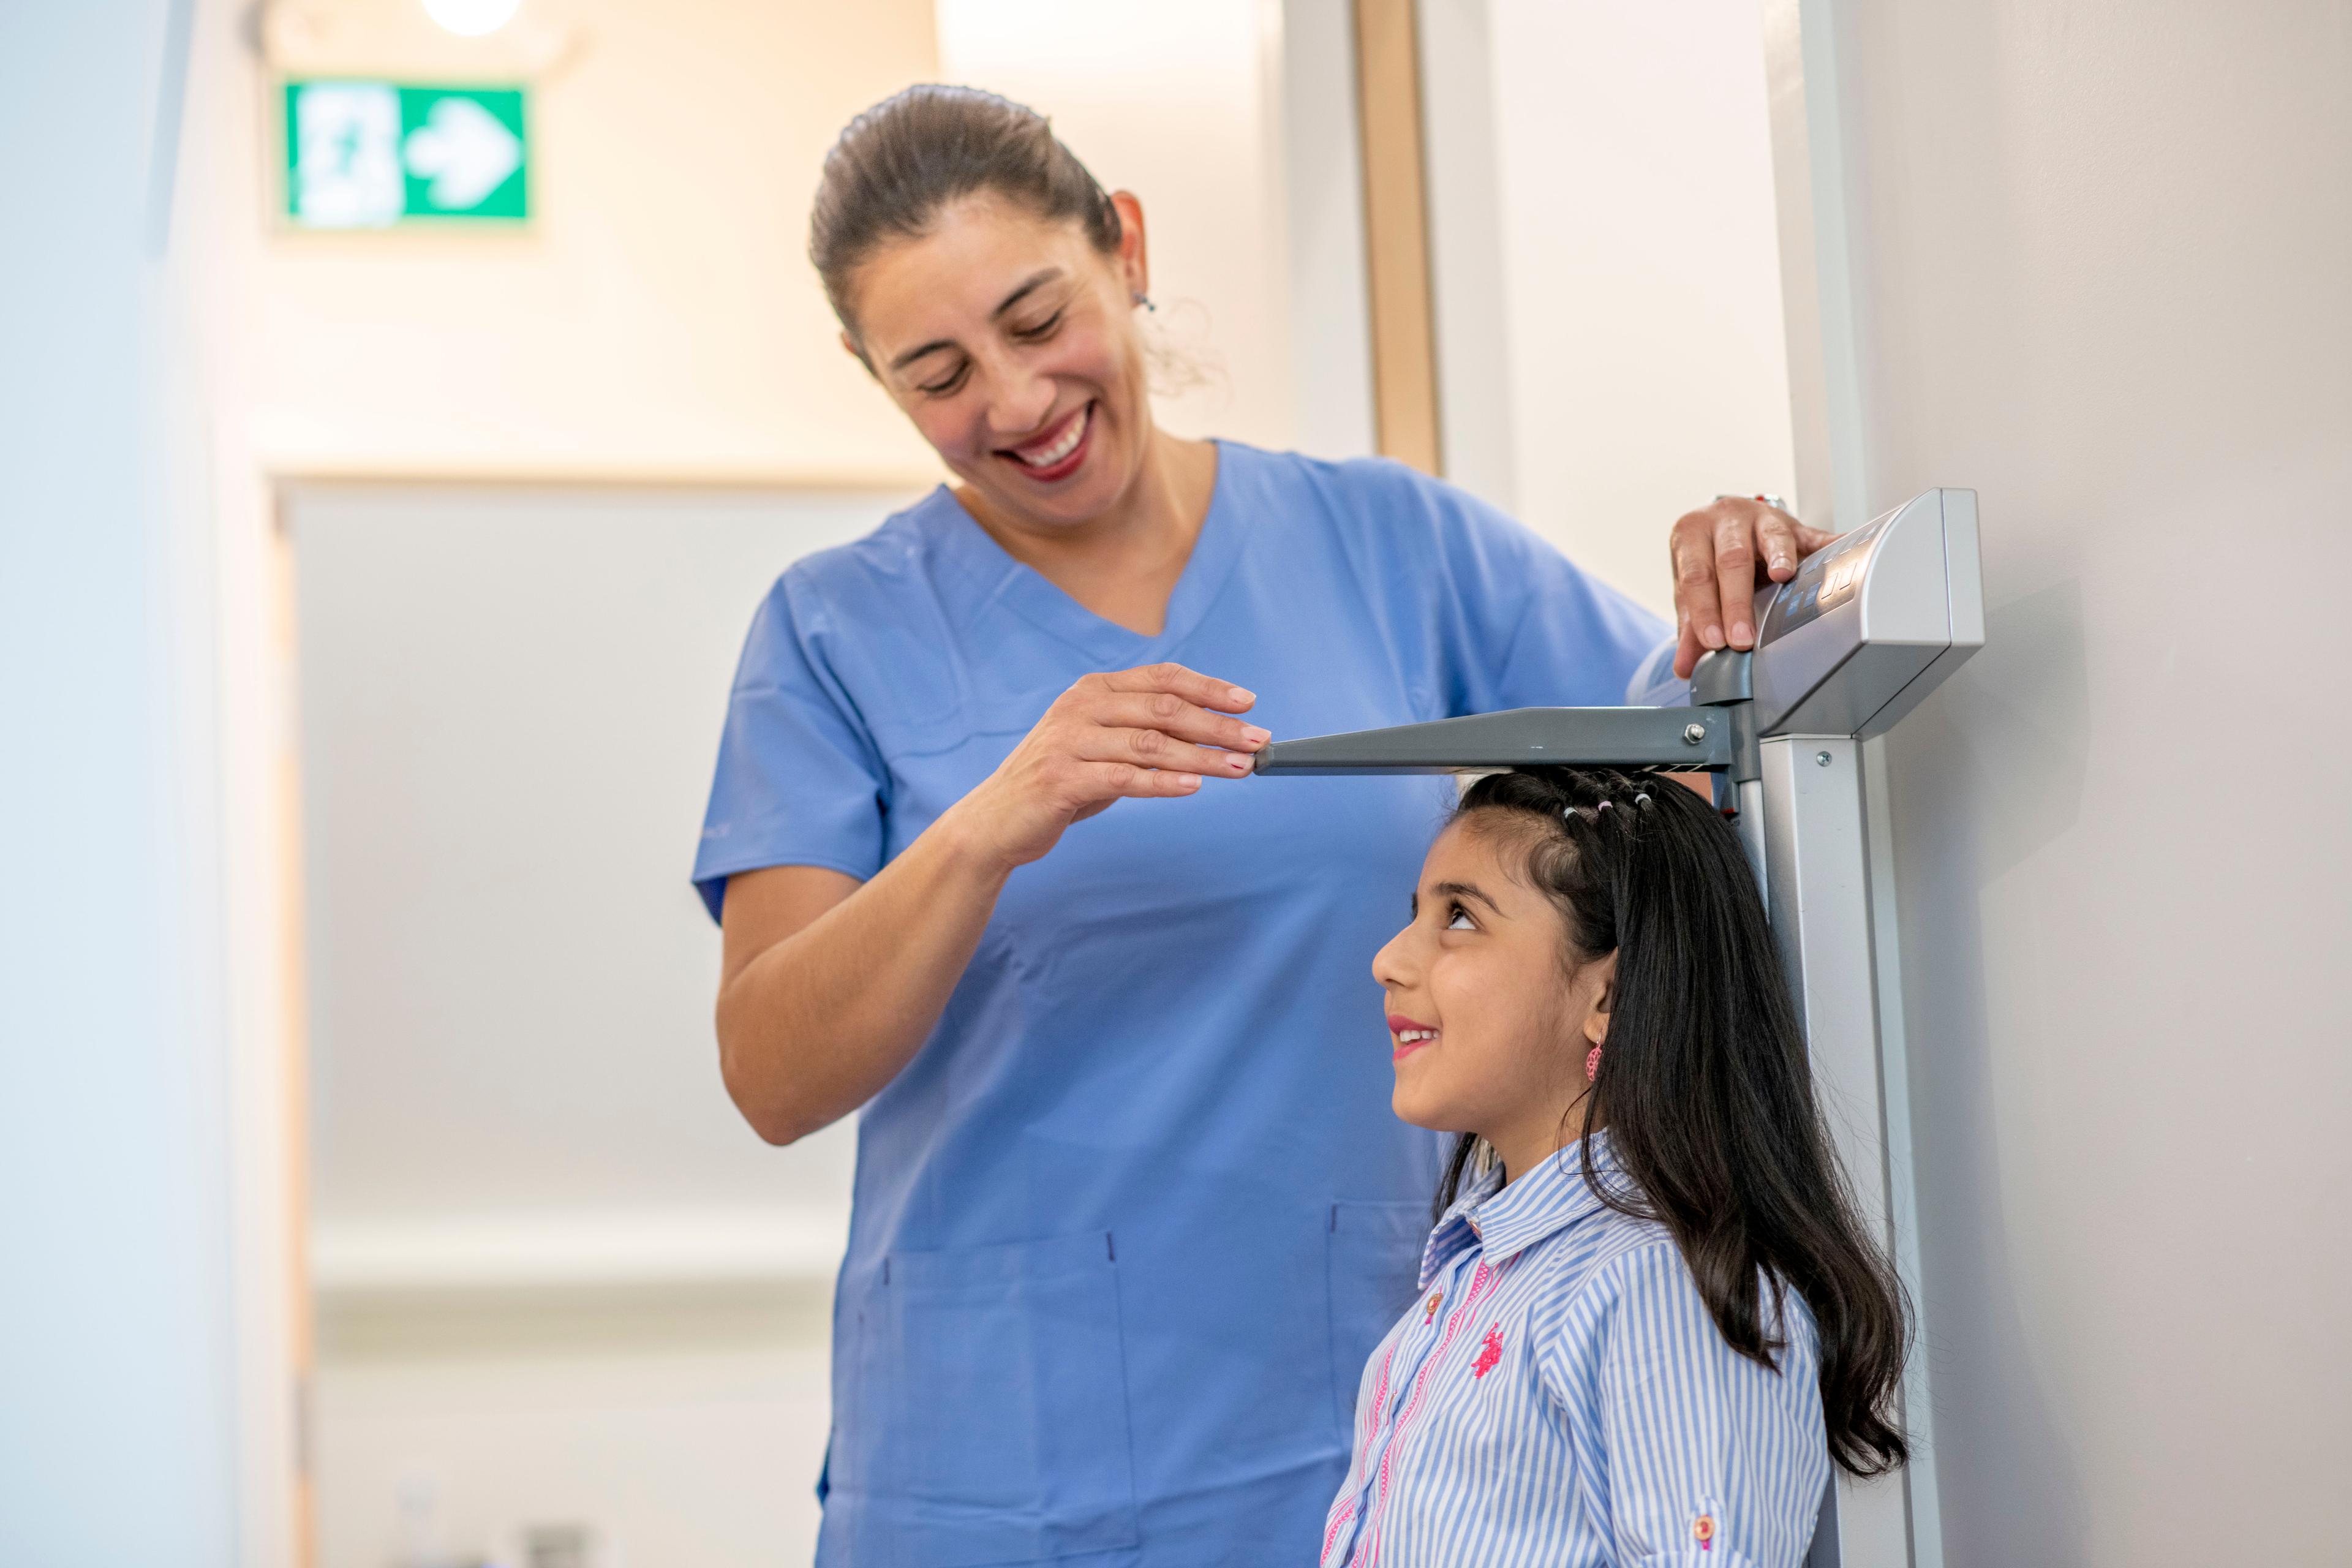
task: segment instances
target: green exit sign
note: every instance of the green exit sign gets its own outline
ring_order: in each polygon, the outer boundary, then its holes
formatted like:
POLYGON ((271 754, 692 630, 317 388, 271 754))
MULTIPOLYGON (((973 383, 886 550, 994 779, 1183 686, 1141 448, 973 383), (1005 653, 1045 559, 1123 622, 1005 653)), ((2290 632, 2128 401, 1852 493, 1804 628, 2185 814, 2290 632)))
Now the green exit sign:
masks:
POLYGON ((285 86, 286 214, 299 226, 332 229, 372 228, 425 222, 515 224, 529 216, 530 153, 525 89, 520 87, 437 87, 356 79, 289 80, 285 86))

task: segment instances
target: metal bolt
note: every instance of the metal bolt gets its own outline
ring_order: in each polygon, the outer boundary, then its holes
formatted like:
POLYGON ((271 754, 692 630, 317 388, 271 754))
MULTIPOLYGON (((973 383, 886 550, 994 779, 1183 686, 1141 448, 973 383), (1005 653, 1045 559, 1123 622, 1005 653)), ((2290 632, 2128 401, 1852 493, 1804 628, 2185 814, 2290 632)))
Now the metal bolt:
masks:
POLYGON ((1693 722, 1686 725, 1682 732, 1683 738, 1687 744, 1696 745, 1702 743, 1706 738, 1706 731, 1705 724, 1693 722))
POLYGON ((1825 751, 1817 752, 1815 760, 1818 765, 1824 767, 1830 766, 1832 763, 1832 754, 1825 751))

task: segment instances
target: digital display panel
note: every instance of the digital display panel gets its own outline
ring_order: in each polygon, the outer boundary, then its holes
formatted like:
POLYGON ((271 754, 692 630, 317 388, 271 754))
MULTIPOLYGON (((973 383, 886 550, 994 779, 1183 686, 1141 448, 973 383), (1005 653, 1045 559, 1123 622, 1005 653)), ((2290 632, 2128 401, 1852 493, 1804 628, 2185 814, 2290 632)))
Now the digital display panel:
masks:
POLYGON ((1853 597, 1889 518, 1881 518, 1832 542, 1806 559, 1794 578, 1781 585, 1765 616, 1759 643, 1768 643, 1814 620, 1853 597))

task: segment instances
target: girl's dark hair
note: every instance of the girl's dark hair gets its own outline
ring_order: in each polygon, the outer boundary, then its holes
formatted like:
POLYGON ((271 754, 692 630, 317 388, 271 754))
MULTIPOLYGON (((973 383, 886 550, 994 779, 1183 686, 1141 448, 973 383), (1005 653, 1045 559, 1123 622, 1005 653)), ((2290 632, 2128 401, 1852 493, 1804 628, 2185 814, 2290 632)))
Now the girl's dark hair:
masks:
MULTIPOLYGON (((1601 1127, 1630 1190, 1610 1190, 1583 1144, 1581 1175, 1606 1205, 1663 1225, 1675 1239, 1718 1330, 1733 1350, 1770 1368, 1780 1344, 1767 1330, 1792 1289, 1811 1310, 1819 1335, 1821 1394, 1832 1458, 1854 1475, 1883 1474, 1909 1457, 1895 1405, 1910 1333, 1907 1300, 1883 1252, 1867 1238, 1815 1100, 1804 1040, 1757 886, 1736 834, 1713 807, 1679 782, 1604 770, 1557 767, 1485 776, 1465 792, 1454 821, 1525 848, 1527 879, 1564 913, 1571 967, 1614 952, 1618 957, 1605 1047, 1584 1110, 1583 1134, 1601 1127), (1770 1319, 1761 1310, 1764 1289, 1774 1297, 1770 1319)), ((1465 1134, 1454 1153, 1437 1197, 1441 1213, 1457 1195, 1476 1140, 1465 1134)))
POLYGON ((904 89, 850 121, 825 159, 811 216, 809 253, 838 320, 856 338, 848 295, 856 271, 877 249, 891 240, 923 235, 942 206, 969 195, 990 194, 1021 205, 1043 218, 1076 222, 1095 248, 1108 255, 1118 250, 1121 220, 1109 196, 1083 163, 1054 135, 1048 119, 1030 109, 975 88, 920 84, 904 89))

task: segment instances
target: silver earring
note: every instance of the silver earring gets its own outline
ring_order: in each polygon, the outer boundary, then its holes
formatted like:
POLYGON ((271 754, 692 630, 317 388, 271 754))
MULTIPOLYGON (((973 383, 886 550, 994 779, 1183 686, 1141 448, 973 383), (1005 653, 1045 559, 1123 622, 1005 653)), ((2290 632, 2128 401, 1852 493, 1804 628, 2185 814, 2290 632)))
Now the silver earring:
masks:
POLYGON ((1132 294, 1133 303, 1147 311, 1156 313, 1156 305, 1145 293, 1139 291, 1132 294))

